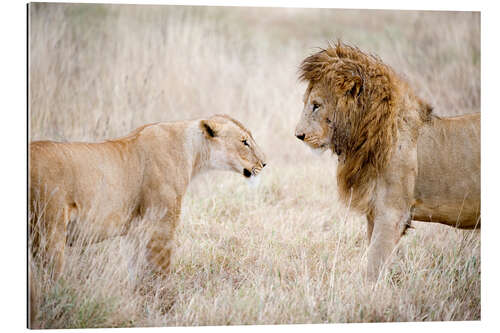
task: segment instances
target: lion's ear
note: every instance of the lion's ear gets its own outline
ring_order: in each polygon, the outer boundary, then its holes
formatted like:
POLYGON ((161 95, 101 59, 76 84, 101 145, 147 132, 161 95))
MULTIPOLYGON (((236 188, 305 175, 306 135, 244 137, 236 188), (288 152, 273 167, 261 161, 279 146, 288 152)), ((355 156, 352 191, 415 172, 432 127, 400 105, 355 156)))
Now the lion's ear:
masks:
POLYGON ((209 121, 210 120, 203 120, 200 122, 200 126, 202 130, 206 137, 211 138, 216 137, 217 135, 216 127, 214 123, 209 121))
POLYGON ((361 94, 363 90, 363 80, 360 73, 360 69, 352 63, 342 63, 336 70, 336 86, 340 94, 349 96, 355 98, 361 94))
POLYGON ((361 93, 363 89, 363 81, 360 76, 356 76, 358 75, 352 77, 350 83, 349 93, 354 99, 354 97, 358 97, 361 93))

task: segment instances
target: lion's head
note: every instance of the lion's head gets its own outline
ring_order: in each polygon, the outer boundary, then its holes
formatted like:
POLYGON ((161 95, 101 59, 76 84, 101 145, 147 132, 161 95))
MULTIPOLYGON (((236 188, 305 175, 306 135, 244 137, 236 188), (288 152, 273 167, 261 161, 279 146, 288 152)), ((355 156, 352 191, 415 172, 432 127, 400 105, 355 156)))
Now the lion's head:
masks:
POLYGON ((313 149, 321 151, 330 149, 339 156, 339 166, 337 176, 340 195, 345 202, 350 201, 352 206, 362 211, 366 210, 368 195, 373 186, 371 181, 382 171, 390 157, 400 128, 405 127, 415 135, 419 124, 429 116, 432 109, 411 93, 406 84, 393 71, 378 58, 364 53, 357 48, 339 42, 306 58, 300 66, 300 79, 307 82, 308 86, 304 96, 304 109, 294 135, 313 149))
POLYGON ((238 121, 226 115, 217 115, 200 122, 200 126, 207 140, 210 153, 209 162, 212 168, 222 170, 231 170, 243 174, 247 179, 258 175, 262 168, 266 166, 265 155, 257 145, 254 140, 251 133, 238 121))

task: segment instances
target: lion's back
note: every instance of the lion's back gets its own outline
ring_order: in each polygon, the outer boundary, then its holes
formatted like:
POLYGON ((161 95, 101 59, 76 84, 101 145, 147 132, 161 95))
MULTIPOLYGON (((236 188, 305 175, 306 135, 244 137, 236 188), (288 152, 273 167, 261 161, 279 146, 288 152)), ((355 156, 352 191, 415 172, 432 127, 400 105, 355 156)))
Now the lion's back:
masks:
POLYGON ((433 119, 432 123, 423 126, 418 142, 418 156, 419 164, 418 168, 419 180, 416 186, 427 186, 433 188, 428 191, 437 196, 447 198, 473 191, 475 195, 480 195, 480 114, 475 114, 460 117, 437 119, 433 119))

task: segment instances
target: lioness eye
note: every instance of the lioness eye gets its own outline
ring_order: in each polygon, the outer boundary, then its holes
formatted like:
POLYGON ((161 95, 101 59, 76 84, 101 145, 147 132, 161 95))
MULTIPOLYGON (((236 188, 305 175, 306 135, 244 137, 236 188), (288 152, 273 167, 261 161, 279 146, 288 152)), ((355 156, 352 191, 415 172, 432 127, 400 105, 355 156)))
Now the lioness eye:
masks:
POLYGON ((313 112, 320 108, 320 105, 316 103, 314 103, 313 106, 312 110, 313 112))
POLYGON ((249 146, 247 140, 243 139, 245 140, 242 140, 243 144, 247 146, 249 146))

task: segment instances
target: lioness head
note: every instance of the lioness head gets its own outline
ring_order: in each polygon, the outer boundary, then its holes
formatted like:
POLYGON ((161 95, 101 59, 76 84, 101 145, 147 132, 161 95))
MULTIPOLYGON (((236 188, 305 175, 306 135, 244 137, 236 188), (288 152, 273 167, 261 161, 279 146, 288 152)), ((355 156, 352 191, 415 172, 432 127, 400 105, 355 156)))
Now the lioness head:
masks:
POLYGON ((217 115, 205 120, 200 121, 200 127, 208 142, 209 151, 209 163, 212 168, 222 170, 231 170, 240 173, 247 178, 250 178, 258 175, 262 168, 266 166, 265 157, 263 153, 254 140, 251 133, 239 122, 229 116, 223 115, 217 115))

